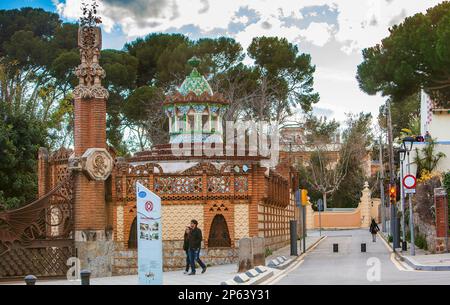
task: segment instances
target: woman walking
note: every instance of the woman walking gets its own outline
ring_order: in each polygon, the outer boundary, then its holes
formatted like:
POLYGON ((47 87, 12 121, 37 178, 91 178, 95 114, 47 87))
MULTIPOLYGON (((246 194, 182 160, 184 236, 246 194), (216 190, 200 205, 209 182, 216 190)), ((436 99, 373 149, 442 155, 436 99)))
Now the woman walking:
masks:
POLYGON ((186 255, 186 265, 185 269, 184 274, 189 274, 190 265, 189 246, 189 240, 191 232, 191 229, 188 225, 185 230, 184 237, 183 250, 185 251, 186 255))
POLYGON ((372 235, 372 238, 373 242, 376 242, 376 236, 378 232, 379 230, 380 232, 380 230, 374 219, 373 218, 370 226, 370 231, 372 235))

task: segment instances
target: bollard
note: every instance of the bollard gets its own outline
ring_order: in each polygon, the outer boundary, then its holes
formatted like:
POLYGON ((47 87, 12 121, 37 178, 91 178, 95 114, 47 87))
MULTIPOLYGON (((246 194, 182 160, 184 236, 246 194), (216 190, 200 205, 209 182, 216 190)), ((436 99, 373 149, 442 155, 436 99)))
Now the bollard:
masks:
POLYGON ((366 252, 366 243, 361 243, 361 252, 366 252))
POLYGON ((338 252, 338 244, 333 244, 333 252, 336 253, 338 252))
POLYGON ((90 278, 91 272, 88 270, 81 270, 80 273, 81 281, 81 285, 90 285, 90 278))
POLYGON ((297 223, 295 220, 291 220, 293 221, 290 221, 290 255, 293 256, 298 256, 297 241, 297 223))
POLYGON ((33 275, 27 275, 24 279, 24 280, 27 286, 28 285, 35 285, 37 278, 33 275))
POLYGON ((402 251, 407 251, 407 242, 406 241, 402 241, 402 251))

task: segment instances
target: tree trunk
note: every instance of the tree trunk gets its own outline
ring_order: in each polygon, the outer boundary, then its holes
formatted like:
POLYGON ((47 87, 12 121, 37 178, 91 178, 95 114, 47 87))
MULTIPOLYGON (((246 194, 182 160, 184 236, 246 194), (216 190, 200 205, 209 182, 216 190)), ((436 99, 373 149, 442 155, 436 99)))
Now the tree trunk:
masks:
POLYGON ((327 209, 327 194, 325 193, 323 193, 323 208, 325 212, 327 209))

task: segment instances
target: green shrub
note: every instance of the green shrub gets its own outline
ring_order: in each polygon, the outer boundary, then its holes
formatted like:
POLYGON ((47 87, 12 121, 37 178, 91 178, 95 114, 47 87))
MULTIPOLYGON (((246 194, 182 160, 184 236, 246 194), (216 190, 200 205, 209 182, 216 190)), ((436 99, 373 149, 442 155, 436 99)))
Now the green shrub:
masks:
POLYGON ((415 245, 419 248, 424 250, 428 250, 428 247, 425 235, 421 234, 416 228, 415 241, 415 245))
POLYGON ((270 248, 266 248, 265 251, 265 257, 271 256, 273 253, 273 252, 270 248))

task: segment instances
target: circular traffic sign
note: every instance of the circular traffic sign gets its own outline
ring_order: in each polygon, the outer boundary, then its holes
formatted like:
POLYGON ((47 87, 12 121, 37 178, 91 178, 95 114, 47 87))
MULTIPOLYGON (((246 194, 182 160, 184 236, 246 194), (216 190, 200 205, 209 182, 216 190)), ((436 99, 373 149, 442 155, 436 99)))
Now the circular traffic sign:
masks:
POLYGON ((408 174, 410 175, 406 175, 403 179, 403 186, 407 189, 414 189, 416 185, 416 177, 414 175, 408 174))

